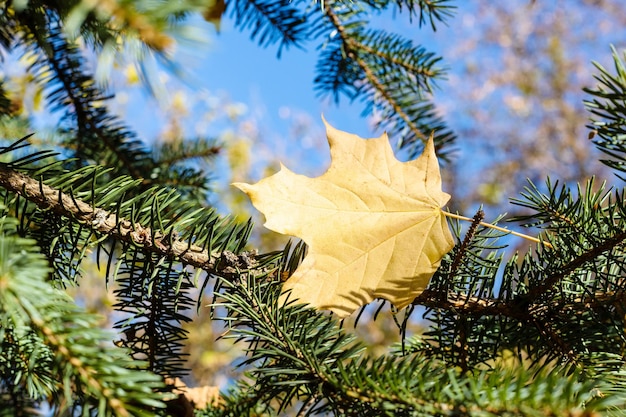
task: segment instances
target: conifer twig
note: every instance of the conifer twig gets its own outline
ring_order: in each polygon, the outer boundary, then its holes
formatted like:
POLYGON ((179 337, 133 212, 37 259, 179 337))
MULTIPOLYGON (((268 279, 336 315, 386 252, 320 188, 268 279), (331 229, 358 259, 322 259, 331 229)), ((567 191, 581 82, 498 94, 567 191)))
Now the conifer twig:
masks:
POLYGON ((159 232, 137 223, 133 224, 128 219, 118 218, 115 214, 93 206, 83 201, 40 182, 16 170, 0 164, 0 186, 6 190, 17 194, 32 202, 42 209, 47 209, 61 216, 78 220, 82 224, 98 232, 126 242, 142 245, 144 251, 152 252, 164 257, 176 257, 183 263, 202 269, 212 274, 222 275, 231 271, 233 267, 233 262, 241 262, 246 266, 251 267, 249 256, 239 256, 228 251, 212 254, 198 246, 189 243, 185 241, 175 241, 171 242, 167 235, 161 236, 159 232))
POLYGON ((346 30, 340 19, 334 12, 330 5, 325 5, 325 11, 331 22, 344 43, 348 56, 360 67, 371 86, 390 104, 394 111, 407 125, 413 133, 418 138, 424 143, 428 142, 428 137, 416 124, 402 108, 400 104, 389 94, 383 84, 373 72, 369 65, 362 59, 358 57, 357 50, 362 49, 371 53, 371 49, 366 48, 366 46, 347 35, 346 30))
MULTIPOLYGON (((435 289, 426 289, 411 303, 415 305, 419 305, 430 308, 436 308, 453 311, 459 314, 476 317, 493 316, 509 317, 524 322, 532 318, 532 311, 536 310, 534 302, 520 303, 520 299, 503 300, 470 295, 461 297, 450 293, 446 299, 442 299, 439 292, 435 289)), ((626 291, 614 291, 612 292, 598 292, 569 301, 557 300, 551 302, 547 308, 558 311, 568 308, 574 311, 586 311, 590 309, 604 309, 608 306, 621 306, 626 305, 626 291)), ((525 300, 533 300, 533 297, 526 294, 525 300)), ((545 307, 546 305, 536 304, 545 307)))

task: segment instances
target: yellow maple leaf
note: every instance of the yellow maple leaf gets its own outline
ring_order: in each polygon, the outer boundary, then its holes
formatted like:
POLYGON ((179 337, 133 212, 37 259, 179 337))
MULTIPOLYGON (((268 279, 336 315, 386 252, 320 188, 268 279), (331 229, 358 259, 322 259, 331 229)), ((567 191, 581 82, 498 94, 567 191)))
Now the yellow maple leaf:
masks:
POLYGON ((439 266, 442 258, 455 245, 441 207, 451 198, 441 188, 441 177, 432 139, 427 142, 423 154, 416 160, 401 163, 394 155, 386 134, 378 138, 368 139, 337 130, 324 121, 331 153, 331 167, 317 179, 295 174, 282 165, 279 172, 253 185, 242 183, 233 184, 249 195, 254 206, 265 215, 267 228, 280 233, 299 237, 307 243, 309 252, 302 263, 284 285, 284 290, 291 290, 290 299, 298 299, 319 309, 330 309, 343 318, 376 298, 385 298, 399 308, 406 307, 422 292, 439 266))

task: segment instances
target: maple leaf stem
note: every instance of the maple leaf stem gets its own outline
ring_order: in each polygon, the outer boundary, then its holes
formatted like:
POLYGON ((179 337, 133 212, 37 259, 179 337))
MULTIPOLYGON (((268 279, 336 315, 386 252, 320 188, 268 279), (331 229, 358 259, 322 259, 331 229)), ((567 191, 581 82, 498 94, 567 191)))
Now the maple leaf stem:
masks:
MULTIPOLYGON (((533 242, 542 244, 549 248, 554 248, 551 244, 535 237, 516 232, 509 229, 480 221, 479 225, 490 228, 510 234, 520 237, 533 242)), ((456 219, 461 220, 473 222, 475 219, 448 212, 442 210, 442 212, 445 216, 456 219)))

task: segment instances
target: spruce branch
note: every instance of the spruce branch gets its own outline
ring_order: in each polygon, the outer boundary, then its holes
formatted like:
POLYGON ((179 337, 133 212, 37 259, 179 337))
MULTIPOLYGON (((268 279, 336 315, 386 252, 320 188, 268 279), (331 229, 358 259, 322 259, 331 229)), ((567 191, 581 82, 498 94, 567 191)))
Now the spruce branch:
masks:
MULTIPOLYGON (((529 288, 528 292, 513 298, 506 299, 498 298, 488 298, 472 295, 468 296, 448 293, 447 299, 442 301, 440 291, 436 288, 427 288, 420 295, 416 297, 412 304, 452 311, 463 315, 476 317, 493 316, 500 316, 512 318, 521 321, 531 320, 532 312, 547 308, 552 310, 582 312, 589 309, 597 309, 609 306, 618 306, 626 302, 626 290, 604 291, 588 294, 568 300, 556 299, 549 301, 547 305, 545 300, 538 300, 539 297, 543 296, 573 271, 601 254, 614 247, 608 242, 605 247, 595 248, 575 259, 564 267, 568 272, 552 274, 546 277, 545 282, 529 288)), ((626 233, 614 238, 613 242, 621 242, 626 239, 626 233)))
POLYGON ((602 163, 620 172, 626 172, 626 141, 624 137, 624 125, 626 121, 626 106, 624 100, 626 96, 626 65, 624 59, 626 55, 620 56, 616 49, 612 46, 612 55, 614 67, 613 73, 598 63, 593 63, 600 74, 594 76, 597 82, 595 88, 586 88, 582 90, 591 95, 590 99, 584 101, 585 106, 592 116, 588 126, 595 134, 589 138, 594 138, 594 145, 612 159, 601 159, 602 163))
POLYGON ((416 137, 420 139, 425 144, 429 137, 428 133, 420 130, 418 126, 408 115, 403 108, 389 93, 387 88, 378 78, 367 63, 360 57, 359 50, 371 51, 371 49, 359 42, 347 33, 346 29, 338 15, 333 11, 332 2, 326 2, 324 11, 329 18, 343 43, 346 55, 354 61, 364 73, 367 79, 374 89, 387 101, 394 111, 406 124, 416 137))
MULTIPOLYGON (((0 221, 2 230, 0 234, 0 289, 0 317, 2 328, 1 341, 13 329, 27 328, 40 339, 39 345, 30 348, 47 351, 48 355, 44 362, 51 377, 35 390, 30 386, 28 396, 39 401, 46 396, 65 396, 66 403, 61 406, 73 409, 98 410, 101 415, 129 416, 134 415, 146 416, 152 407, 162 408, 163 395, 155 391, 163 386, 158 375, 134 368, 142 364, 129 359, 125 351, 107 344, 110 335, 97 327, 100 317, 81 310, 70 297, 46 280, 49 270, 44 256, 39 253, 32 240, 20 238, 11 231, 16 225, 4 215, 0 221), (81 387, 82 395, 74 397, 67 394, 77 387, 81 387)), ((2 381, 11 387, 28 385, 29 373, 33 372, 31 363, 24 371, 27 375, 21 375, 11 381, 2 381)), ((43 356, 31 353, 31 359, 43 356)))
POLYGON ((163 167, 169 167, 189 160, 198 159, 203 159, 207 160, 215 157, 222 151, 222 147, 213 139, 197 138, 192 141, 180 140, 182 141, 166 142, 161 144, 153 153, 157 164, 163 167))
MULTIPOLYGON (((349 2, 329 1, 323 3, 322 15, 313 21, 312 36, 325 36, 316 70, 315 87, 320 95, 332 94, 337 102, 341 92, 351 100, 358 98, 365 103, 364 115, 372 113, 376 116, 376 128, 383 128, 397 140, 398 147, 407 149, 410 157, 416 156, 428 138, 429 132, 435 132, 435 140, 439 157, 446 160, 448 147, 456 138, 439 116, 429 98, 436 80, 444 75, 444 69, 438 67, 441 58, 401 36, 383 31, 367 29, 368 9, 382 10, 392 3, 386 2, 349 2)), ((416 7, 410 4, 409 9, 416 7)))
POLYGON ((268 281, 266 276, 240 276, 236 279, 223 279, 219 302, 214 307, 226 307, 228 314, 224 317, 230 329, 229 336, 248 343, 248 357, 244 363, 256 364, 250 375, 256 380, 252 386, 242 388, 241 401, 212 415, 227 415, 245 404, 248 410, 254 407, 254 401, 258 401, 260 407, 272 401, 282 410, 295 399, 305 405, 316 404, 315 413, 331 412, 341 415, 391 415, 398 416, 447 414, 456 410, 464 414, 488 410, 494 414, 510 412, 517 415, 531 412, 537 404, 548 405, 557 415, 562 410, 574 410, 581 405, 584 397, 589 410, 607 405, 593 397, 591 388, 600 382, 598 378, 581 383, 577 375, 563 369, 538 377, 541 371, 533 374, 537 383, 545 384, 539 397, 528 383, 530 372, 520 365, 517 369, 492 367, 488 372, 458 373, 443 362, 413 354, 400 358, 389 355, 372 358, 362 352, 363 346, 341 330, 335 320, 304 306, 287 302, 285 306, 276 305, 280 288, 277 281, 268 281), (558 395, 563 388, 576 395, 558 395), (518 396, 509 396, 514 391, 518 396))
POLYGON ((184 268, 174 268, 174 260, 170 258, 169 262, 161 262, 158 256, 151 254, 147 256, 137 253, 128 256, 131 251, 124 251, 120 257, 120 265, 117 275, 118 288, 114 291, 118 301, 115 305, 116 310, 130 317, 119 320, 114 326, 123 336, 118 343, 131 350, 133 356, 143 360, 147 369, 166 377, 182 376, 188 373, 184 363, 187 355, 183 352, 184 342, 187 338, 187 331, 181 326, 192 320, 185 312, 191 310, 195 302, 190 296, 190 291, 193 287, 190 277, 191 273, 184 268))
MULTIPOLYGON (((406 5, 410 12, 415 9, 415 4, 416 2, 420 10, 419 15, 419 21, 420 25, 425 24, 427 18, 433 31, 436 30, 435 20, 437 20, 445 23, 446 18, 453 16, 453 12, 456 6, 451 5, 452 1, 450 0, 407 0, 406 5)), ((396 0, 400 8, 402 7, 403 0, 396 0)))
MULTIPOLYGON (((115 167, 118 174, 127 174, 135 178, 142 178, 146 187, 156 182, 152 175, 156 166, 154 161, 142 142, 116 117, 110 114, 105 104, 111 97, 104 94, 97 86, 92 76, 84 71, 84 59, 76 43, 67 39, 61 18, 55 10, 33 7, 16 12, 15 17, 26 32, 22 41, 39 55, 35 62, 29 69, 39 82, 46 85, 47 98, 50 102, 53 111, 64 110, 60 131, 70 135, 65 147, 72 150, 79 159, 78 166, 93 163, 115 167)), ((172 175, 168 170, 163 170, 162 175, 172 175)))
POLYGON ((593 247, 577 256, 570 261, 562 265, 553 272, 546 276, 540 284, 531 287, 527 296, 529 300, 535 300, 549 291, 571 273, 597 258, 603 254, 621 245, 626 239, 626 232, 622 232, 608 238, 598 245, 593 247))
MULTIPOLYGON (((453 350, 468 336, 459 331, 458 322, 470 318, 481 326, 474 331, 474 349, 496 349, 515 347, 528 350, 530 355, 536 357, 558 357, 572 364, 590 366, 589 349, 619 354, 624 338, 622 325, 623 317, 618 306, 625 300, 623 275, 624 267, 624 207, 622 193, 617 192, 614 199, 603 187, 596 191, 590 182, 585 192, 578 190, 579 197, 575 200, 567 188, 559 191, 549 183, 549 192, 544 195, 533 187, 524 195, 526 199, 515 202, 538 212, 523 218, 547 230, 554 247, 538 246, 534 253, 529 252, 520 264, 514 255, 501 270, 501 263, 491 251, 484 255, 483 250, 489 247, 484 236, 479 236, 470 244, 466 244, 463 266, 454 277, 446 273, 454 262, 454 256, 445 259, 430 288, 415 299, 413 305, 424 305, 432 315, 431 319, 437 323, 433 334, 453 350), (480 328, 491 329, 493 325, 503 329, 488 336, 482 336, 480 328), (443 300, 441 296, 441 285, 447 285, 452 289, 443 300), (604 336, 599 340, 593 329, 602 326, 604 336), (501 289, 498 295, 493 290, 497 278, 501 289)), ((472 360, 479 364, 487 357, 476 350, 472 360)))
POLYGON ((164 258, 176 257, 180 262, 205 270, 210 274, 222 275, 232 271, 234 266, 245 269, 254 267, 254 260, 247 256, 239 256, 225 250, 218 254, 210 253, 205 249, 190 243, 171 239, 171 236, 164 235, 148 226, 135 223, 102 209, 95 207, 59 190, 49 186, 5 165, 0 165, 0 186, 11 192, 15 193, 34 203, 42 209, 51 211, 57 215, 76 220, 85 226, 101 234, 107 235, 119 240, 141 246, 144 252, 154 254, 164 258))
POLYGON ((294 2, 290 0, 234 0, 227 3, 226 10, 230 12, 230 16, 235 20, 235 25, 243 29, 252 29, 251 39, 257 41, 260 46, 267 46, 279 42, 278 54, 279 58, 283 47, 298 46, 306 37, 306 19, 303 13, 293 7, 294 2))
MULTIPOLYGON (((339 407, 359 407, 360 403, 394 403, 409 407, 420 400, 405 398, 368 388, 362 390, 357 383, 347 383, 346 378, 353 371, 343 367, 346 361, 357 361, 364 347, 354 342, 354 337, 346 334, 337 328, 336 320, 301 305, 287 305, 280 308, 277 304, 279 288, 275 282, 260 284, 255 277, 242 275, 235 281, 224 281, 220 296, 223 301, 213 306, 227 306, 230 315, 224 318, 236 334, 229 336, 249 342, 247 363, 265 363, 253 372, 258 379, 254 389, 266 391, 257 397, 265 401, 276 400, 282 402, 281 408, 291 401, 294 392, 284 398, 282 394, 286 387, 304 384, 305 392, 297 397, 307 404, 316 402, 319 392, 325 398, 337 403, 339 407), (286 367, 290 368, 290 372, 281 371, 286 367)), ((366 361, 362 365, 377 366, 366 361)), ((363 409, 371 409, 366 404, 363 409)))

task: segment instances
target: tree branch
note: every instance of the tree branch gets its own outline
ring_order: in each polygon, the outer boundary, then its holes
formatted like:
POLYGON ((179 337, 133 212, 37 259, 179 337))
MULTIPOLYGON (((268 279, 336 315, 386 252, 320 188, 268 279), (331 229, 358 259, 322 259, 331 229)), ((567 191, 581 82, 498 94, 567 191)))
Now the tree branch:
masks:
POLYGON ((489 299, 476 296, 462 296, 449 293, 447 299, 437 289, 427 289, 414 299, 412 305, 420 305, 430 308, 435 308, 453 311, 461 315, 478 317, 485 316, 503 316, 522 321, 529 320, 546 311, 563 311, 567 310, 573 315, 572 311, 586 311, 592 309, 605 308, 610 305, 615 306, 626 305, 626 291, 604 292, 597 292, 584 297, 580 297, 570 301, 559 300, 537 303, 528 302, 528 294, 524 294, 518 297, 505 301, 493 298, 489 299))
POLYGON ((11 192, 18 194, 37 205, 40 209, 49 210, 58 215, 76 220, 96 232, 110 236, 118 240, 142 246, 144 251, 154 253, 163 257, 176 257, 180 262, 202 269, 211 274, 224 275, 232 272, 233 267, 238 266, 242 269, 251 269, 254 265, 254 261, 249 255, 239 256, 228 251, 217 254, 212 254, 198 246, 182 241, 174 241, 170 244, 169 237, 137 223, 133 224, 128 220, 102 209, 95 207, 23 174, 4 165, 0 165, 0 186, 11 192))
POLYGON ((407 125, 414 135, 424 143, 428 142, 428 135, 421 131, 418 127, 402 108, 398 102, 393 99, 388 93, 382 82, 376 76, 366 62, 362 59, 358 57, 358 49, 367 51, 368 47, 350 37, 346 33, 345 28, 339 18, 334 12, 330 5, 326 5, 325 11, 343 42, 348 56, 356 62, 363 72, 368 81, 372 86, 391 106, 399 117, 404 120, 407 125))
MULTIPOLYGON (((101 126, 101 120, 92 111, 93 101, 105 101, 105 97, 100 95, 93 85, 80 85, 82 91, 76 91, 78 80, 70 78, 74 75, 80 75, 90 79, 87 75, 83 74, 79 68, 74 68, 71 64, 72 56, 66 52, 71 46, 60 32, 61 25, 58 16, 52 17, 42 16, 47 25, 47 35, 43 37, 41 28, 37 26, 33 11, 29 9, 22 20, 24 24, 39 47, 40 51, 44 54, 50 69, 57 75, 51 81, 58 81, 62 86, 66 96, 67 104, 71 103, 72 108, 76 121, 77 135, 81 136, 88 132, 92 134, 109 149, 134 178, 142 178, 143 176, 136 167, 136 161, 116 146, 110 139, 109 132, 102 132, 108 128, 101 126), (98 93, 98 96, 92 96, 85 91, 98 93), (65 66, 61 60, 66 60, 65 66), (53 27, 55 23, 59 28, 53 27), (52 18, 56 22, 51 22, 52 18)), ((78 150, 83 145, 78 142, 78 150)), ((50 83, 50 79, 45 81, 50 83)))
POLYGON ((588 262, 596 258, 605 252, 617 246, 626 240, 626 231, 607 239, 601 244, 596 246, 576 257, 570 262, 557 268, 557 272, 552 273, 545 278, 542 283, 531 288, 530 289, 527 297, 532 300, 536 299, 556 285, 565 277, 588 262))

